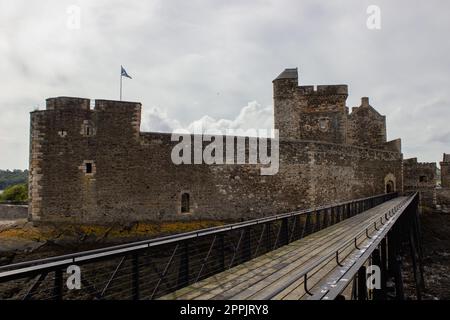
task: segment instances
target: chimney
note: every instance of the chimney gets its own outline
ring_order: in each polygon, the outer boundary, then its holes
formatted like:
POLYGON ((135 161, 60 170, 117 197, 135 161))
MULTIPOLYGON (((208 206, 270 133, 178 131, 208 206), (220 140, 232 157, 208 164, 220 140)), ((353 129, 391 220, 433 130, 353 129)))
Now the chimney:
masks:
POLYGON ((369 98, 367 97, 362 97, 361 100, 361 106, 369 106, 369 98))

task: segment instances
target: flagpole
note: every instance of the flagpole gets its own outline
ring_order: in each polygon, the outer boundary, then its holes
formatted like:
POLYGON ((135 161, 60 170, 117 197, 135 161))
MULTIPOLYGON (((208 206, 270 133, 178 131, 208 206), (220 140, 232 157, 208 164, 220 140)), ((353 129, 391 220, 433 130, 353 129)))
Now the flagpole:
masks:
POLYGON ((122 101, 122 73, 120 76, 120 101, 122 101))

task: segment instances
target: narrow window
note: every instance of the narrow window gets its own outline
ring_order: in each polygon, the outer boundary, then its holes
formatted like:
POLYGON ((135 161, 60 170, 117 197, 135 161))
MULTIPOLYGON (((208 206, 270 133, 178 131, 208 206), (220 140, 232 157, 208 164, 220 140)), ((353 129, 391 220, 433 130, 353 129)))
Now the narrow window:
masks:
POLYGON ((86 135, 89 136, 90 136, 90 128, 88 125, 86 128, 86 135))
POLYGON ((190 197, 188 193, 183 193, 181 197, 181 213, 186 213, 190 212, 190 197))
POLYGON ((85 164, 86 168, 85 166, 86 170, 87 175, 88 174, 92 173, 92 163, 87 163, 85 164))

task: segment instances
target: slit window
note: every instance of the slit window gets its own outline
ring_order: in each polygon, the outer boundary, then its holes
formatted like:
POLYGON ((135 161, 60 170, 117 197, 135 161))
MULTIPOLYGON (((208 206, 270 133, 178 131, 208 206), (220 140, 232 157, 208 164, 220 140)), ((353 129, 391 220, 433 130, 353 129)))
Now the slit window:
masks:
POLYGON ((86 174, 91 174, 92 172, 92 163, 86 163, 85 166, 86 174))
POLYGON ((181 197, 181 213, 189 213, 190 211, 190 195, 187 193, 183 193, 181 197))

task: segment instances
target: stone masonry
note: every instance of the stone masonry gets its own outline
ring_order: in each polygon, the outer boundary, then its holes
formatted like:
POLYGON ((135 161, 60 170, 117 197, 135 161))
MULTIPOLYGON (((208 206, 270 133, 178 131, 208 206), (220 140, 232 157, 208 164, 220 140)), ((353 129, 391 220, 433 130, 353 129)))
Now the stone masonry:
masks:
POLYGON ((433 209, 436 207, 437 166, 435 162, 430 163, 418 162, 416 157, 409 159, 405 159, 403 163, 403 179, 404 191, 407 192, 420 191, 420 196, 421 206, 426 208, 433 209))
MULTIPOLYGON (((203 219, 236 220, 253 218, 398 190, 403 191, 401 140, 386 142, 386 119, 370 105, 367 97, 349 114, 346 104, 348 94, 347 85, 298 86, 297 69, 287 69, 273 81, 275 128, 280 130, 280 170, 274 176, 260 176, 260 165, 246 164, 174 164, 171 160, 171 150, 178 142, 171 141, 171 133, 140 132, 141 104, 135 102, 96 100, 93 109, 89 99, 66 97, 48 98, 45 110, 31 112, 30 141, 30 195, 29 218, 35 222, 96 223, 167 220, 203 219)), ((250 138, 246 138, 247 152, 250 138)))
POLYGON ((450 154, 445 154, 444 152, 443 156, 443 160, 440 164, 441 170, 441 187, 436 190, 437 196, 436 194, 438 208, 442 210, 443 212, 450 213, 450 154))

